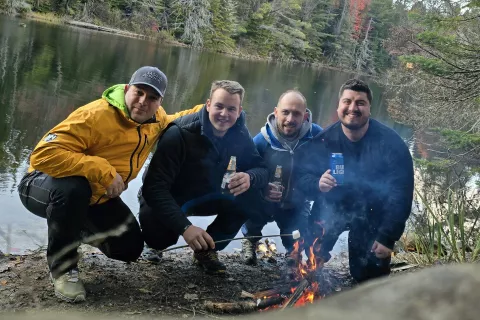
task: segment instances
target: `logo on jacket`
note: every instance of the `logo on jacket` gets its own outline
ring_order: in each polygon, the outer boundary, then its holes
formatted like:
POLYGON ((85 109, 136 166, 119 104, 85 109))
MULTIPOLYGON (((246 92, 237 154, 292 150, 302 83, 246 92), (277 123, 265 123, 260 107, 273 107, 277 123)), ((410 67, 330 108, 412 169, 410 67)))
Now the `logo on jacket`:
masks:
POLYGON ((57 135, 53 133, 51 133, 47 135, 44 140, 45 142, 49 142, 55 140, 57 137, 57 135))

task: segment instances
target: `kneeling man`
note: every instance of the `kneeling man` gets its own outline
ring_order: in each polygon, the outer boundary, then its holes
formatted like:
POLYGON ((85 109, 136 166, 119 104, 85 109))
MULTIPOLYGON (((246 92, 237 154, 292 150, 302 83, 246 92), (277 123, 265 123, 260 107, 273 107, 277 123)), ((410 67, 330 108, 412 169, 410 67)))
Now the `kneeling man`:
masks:
POLYGON ((266 187, 268 180, 268 173, 266 167, 255 146, 245 124, 245 116, 241 106, 244 90, 240 84, 234 81, 223 80, 213 82, 209 97, 203 109, 197 113, 181 118, 169 127, 159 142, 145 177, 141 192, 139 218, 146 243, 153 249, 162 250, 176 243, 181 235, 194 251, 195 261, 209 273, 224 273, 226 268, 218 259, 217 252, 228 246, 226 241, 215 245, 215 241, 233 238, 247 219, 262 213, 255 211, 259 206, 251 205, 261 200, 260 189, 266 187), (193 215, 207 216, 217 215, 216 219, 204 230, 192 224, 187 217, 193 215), (226 191, 221 191, 222 181, 232 156, 236 158, 236 171, 230 178, 226 191))

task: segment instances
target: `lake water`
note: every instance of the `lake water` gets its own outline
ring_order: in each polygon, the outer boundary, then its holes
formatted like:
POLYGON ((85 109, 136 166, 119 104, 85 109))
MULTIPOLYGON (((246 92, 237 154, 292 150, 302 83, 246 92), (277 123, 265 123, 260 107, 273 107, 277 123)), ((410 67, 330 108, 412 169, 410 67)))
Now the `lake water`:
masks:
MULTIPOLYGON (((169 83, 163 106, 170 113, 204 102, 208 95, 211 81, 221 79, 227 79, 239 81, 246 88, 246 96, 243 104, 251 134, 256 135, 265 122, 267 115, 272 112, 281 93, 288 89, 297 88, 306 96, 314 121, 324 127, 337 120, 336 111, 338 88, 353 75, 327 69, 315 69, 299 64, 283 64, 242 60, 217 54, 161 44, 82 29, 13 18, 0 15, 0 248, 3 252, 20 253, 28 249, 34 249, 46 243, 46 221, 31 214, 21 205, 16 188, 27 167, 28 156, 37 142, 49 129, 62 120, 76 108, 100 97, 104 89, 114 84, 127 82, 134 71, 142 65, 156 65, 167 74, 169 83), (18 26, 23 21, 27 27, 18 26)), ((372 116, 393 128, 404 138, 409 138, 411 134, 409 129, 395 123, 388 117, 382 89, 373 83, 374 101, 372 108, 372 116)), ((121 196, 134 213, 138 213, 137 192, 142 182, 138 177, 121 196)), ((212 217, 192 218, 195 224, 206 228, 212 217)), ((264 229, 264 234, 279 233, 275 223, 270 223, 264 229)), ((236 241, 227 246, 227 251, 240 247, 240 242, 236 241)), ((338 252, 345 250, 344 240, 334 250, 338 252)), ((279 239, 276 244, 281 248, 279 239)))

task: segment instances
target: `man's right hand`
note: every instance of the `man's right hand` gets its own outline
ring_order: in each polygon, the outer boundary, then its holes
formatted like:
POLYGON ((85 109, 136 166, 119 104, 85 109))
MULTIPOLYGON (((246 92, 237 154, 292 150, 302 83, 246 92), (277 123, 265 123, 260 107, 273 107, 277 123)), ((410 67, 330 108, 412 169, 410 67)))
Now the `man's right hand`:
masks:
POLYGON ((321 177, 319 181, 319 188, 321 192, 328 192, 337 185, 335 178, 330 174, 332 170, 328 169, 321 177))
POLYGON ((283 185, 279 191, 278 188, 275 184, 271 183, 269 183, 267 188, 267 192, 266 193, 265 198, 267 201, 276 202, 280 202, 282 198, 283 189, 283 185))
POLYGON ((187 228, 183 234, 183 237, 189 246, 195 251, 206 250, 215 248, 215 244, 213 240, 209 234, 204 230, 198 227, 192 225, 187 228))
POLYGON ((107 187, 106 191, 106 195, 110 198, 114 198, 120 196, 121 193, 125 190, 125 186, 122 177, 117 173, 112 183, 107 187))

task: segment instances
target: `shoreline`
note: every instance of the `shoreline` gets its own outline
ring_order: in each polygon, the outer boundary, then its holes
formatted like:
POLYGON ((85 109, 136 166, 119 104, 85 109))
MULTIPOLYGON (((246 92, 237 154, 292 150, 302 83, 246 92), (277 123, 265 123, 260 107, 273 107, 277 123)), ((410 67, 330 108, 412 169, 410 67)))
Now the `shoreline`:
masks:
MULTIPOLYGON (((333 66, 316 62, 311 63, 297 60, 279 60, 250 54, 236 50, 235 53, 231 52, 221 52, 205 48, 196 48, 178 41, 164 38, 146 35, 107 26, 103 26, 76 20, 74 20, 66 16, 61 16, 51 13, 45 13, 31 12, 23 16, 17 15, 17 17, 26 19, 46 22, 61 25, 66 25, 79 28, 87 29, 95 31, 109 33, 127 37, 140 39, 162 43, 169 45, 214 53, 238 59, 253 61, 261 61, 269 63, 294 64, 298 64, 319 70, 320 69, 327 69, 352 74, 358 74, 356 71, 343 68, 344 67, 333 66)), ((373 80, 375 80, 376 76, 360 73, 359 75, 371 78, 373 80)))

